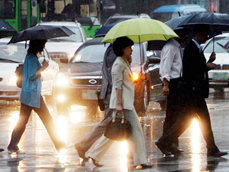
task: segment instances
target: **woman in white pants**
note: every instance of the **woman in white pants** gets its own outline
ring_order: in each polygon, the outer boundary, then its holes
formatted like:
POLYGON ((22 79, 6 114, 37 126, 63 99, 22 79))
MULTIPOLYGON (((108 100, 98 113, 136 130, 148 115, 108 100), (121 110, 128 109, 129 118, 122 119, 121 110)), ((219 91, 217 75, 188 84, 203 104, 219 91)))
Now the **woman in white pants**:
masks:
MULTIPOLYGON (((113 46, 114 53, 118 56, 112 67, 112 83, 113 83, 111 96, 109 108, 118 113, 123 113, 125 118, 130 121, 132 130, 132 135, 129 141, 130 148, 133 154, 134 162, 135 167, 139 169, 150 168, 153 166, 148 164, 147 163, 147 159, 145 145, 143 132, 136 112, 134 106, 134 82, 132 79, 132 72, 130 66, 133 42, 133 41, 126 37, 120 37, 115 40, 113 46)), ((89 151, 88 156, 94 159, 99 162, 105 152, 109 147, 113 143, 110 140, 111 144, 105 144, 108 146, 106 147, 100 144, 102 140, 99 140, 93 148, 89 151)), ((104 139, 103 137, 100 139, 104 139)))

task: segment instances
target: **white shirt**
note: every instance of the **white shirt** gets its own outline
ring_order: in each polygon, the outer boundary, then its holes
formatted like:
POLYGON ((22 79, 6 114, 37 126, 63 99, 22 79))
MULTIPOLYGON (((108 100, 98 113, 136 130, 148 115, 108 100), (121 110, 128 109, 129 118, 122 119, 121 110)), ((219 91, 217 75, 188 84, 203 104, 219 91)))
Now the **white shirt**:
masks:
POLYGON ((196 45, 198 47, 200 54, 202 52, 202 48, 196 40, 192 39, 192 40, 196 45))
POLYGON ((161 53, 161 58, 159 72, 163 81, 164 77, 167 81, 170 81, 172 79, 178 78, 182 76, 183 67, 182 63, 182 59, 180 49, 180 44, 173 38, 169 40, 164 46, 161 53))

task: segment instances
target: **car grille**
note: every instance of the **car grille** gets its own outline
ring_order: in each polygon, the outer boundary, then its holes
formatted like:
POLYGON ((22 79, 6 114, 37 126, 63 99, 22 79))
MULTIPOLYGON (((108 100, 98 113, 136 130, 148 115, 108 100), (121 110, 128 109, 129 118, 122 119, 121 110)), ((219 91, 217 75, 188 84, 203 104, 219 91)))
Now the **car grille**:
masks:
POLYGON ((71 78, 71 81, 72 85, 79 86, 88 86, 97 85, 95 86, 101 85, 102 79, 101 77, 93 77, 87 78, 89 77, 85 78, 81 77, 78 78, 74 77, 75 78, 71 78))
POLYGON ((229 65, 221 65, 217 64, 215 69, 213 70, 229 70, 229 65))
POLYGON ((67 54, 65 53, 51 53, 48 55, 52 58, 50 59, 55 59, 66 58, 67 56, 67 54))

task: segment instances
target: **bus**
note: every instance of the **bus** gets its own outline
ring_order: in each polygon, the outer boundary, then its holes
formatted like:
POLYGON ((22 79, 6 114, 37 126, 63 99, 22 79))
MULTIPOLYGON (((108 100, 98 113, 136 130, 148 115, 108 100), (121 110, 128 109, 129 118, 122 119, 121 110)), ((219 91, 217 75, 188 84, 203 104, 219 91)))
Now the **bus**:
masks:
POLYGON ((6 21, 18 31, 20 31, 33 26, 42 21, 76 21, 80 23, 85 31, 87 37, 93 37, 95 33, 101 26, 100 22, 98 18, 99 14, 99 10, 97 0, 0 0, 0 19, 6 21))

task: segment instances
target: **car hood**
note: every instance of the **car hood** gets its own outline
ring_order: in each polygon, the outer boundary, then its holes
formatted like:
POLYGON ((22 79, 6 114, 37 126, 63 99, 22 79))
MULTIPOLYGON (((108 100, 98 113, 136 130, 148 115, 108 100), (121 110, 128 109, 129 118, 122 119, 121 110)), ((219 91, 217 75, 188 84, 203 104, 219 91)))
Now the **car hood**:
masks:
POLYGON ((102 63, 70 63, 66 65, 60 70, 60 72, 67 73, 72 76, 97 76, 101 75, 102 63))
POLYGON ((82 42, 47 42, 45 46, 46 50, 47 48, 48 53, 60 52, 62 53, 64 52, 70 54, 75 53, 75 52, 79 47, 80 46, 82 45, 82 42))
POLYGON ((0 70, 1 68, 0 73, 0 77, 3 78, 7 78, 11 75, 14 74, 15 71, 17 66, 18 66, 18 63, 7 63, 3 62, 5 63, 0 63, 0 70))

